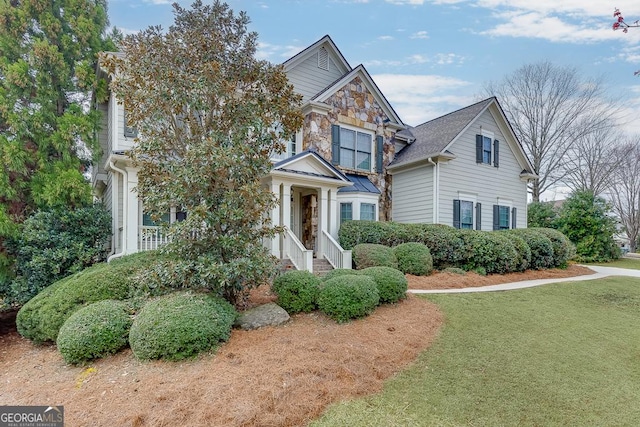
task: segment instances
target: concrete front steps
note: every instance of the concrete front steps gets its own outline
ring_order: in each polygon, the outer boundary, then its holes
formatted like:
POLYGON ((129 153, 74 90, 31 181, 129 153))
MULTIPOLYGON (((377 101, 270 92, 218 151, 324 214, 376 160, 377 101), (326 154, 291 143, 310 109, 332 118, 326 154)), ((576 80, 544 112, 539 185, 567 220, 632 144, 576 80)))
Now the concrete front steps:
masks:
MULTIPOLYGON (((325 259, 313 258, 313 273, 321 276, 325 274, 329 271, 333 270, 333 268, 329 262, 325 259)), ((281 260, 281 267, 283 271, 294 270, 295 268, 289 259, 281 260)))

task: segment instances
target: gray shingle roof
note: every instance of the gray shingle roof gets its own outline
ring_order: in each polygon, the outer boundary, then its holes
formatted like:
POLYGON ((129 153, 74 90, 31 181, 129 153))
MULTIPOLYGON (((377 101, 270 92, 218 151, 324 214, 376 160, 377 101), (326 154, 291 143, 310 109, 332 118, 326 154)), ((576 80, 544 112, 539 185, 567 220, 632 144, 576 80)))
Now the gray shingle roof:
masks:
POLYGON ((368 177, 359 175, 351 174, 346 174, 347 178, 354 184, 352 186, 344 187, 339 189, 337 193, 358 192, 365 193, 380 194, 379 189, 370 181, 368 177))
POLYGON ((415 138, 414 142, 406 147, 396 154, 395 158, 389 166, 398 166, 411 163, 415 161, 424 159, 430 156, 441 152, 492 102, 496 101, 495 97, 491 97, 477 103, 429 121, 415 127, 398 132, 399 136, 415 138))

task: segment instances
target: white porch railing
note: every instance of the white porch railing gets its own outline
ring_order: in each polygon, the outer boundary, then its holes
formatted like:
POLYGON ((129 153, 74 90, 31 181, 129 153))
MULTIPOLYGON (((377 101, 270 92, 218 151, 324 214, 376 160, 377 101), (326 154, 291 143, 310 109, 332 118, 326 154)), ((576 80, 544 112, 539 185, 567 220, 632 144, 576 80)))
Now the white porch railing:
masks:
POLYGON ((139 251, 145 251, 158 249, 161 246, 169 242, 170 238, 162 227, 150 226, 143 226, 139 227, 139 231, 138 235, 139 241, 138 247, 139 251))
POLYGON ((292 231, 285 227, 283 234, 282 232, 283 250, 284 258, 290 259, 297 270, 306 270, 313 273, 313 251, 305 248, 292 231))
POLYGON ((352 269, 352 251, 343 249, 339 244, 327 231, 323 230, 321 234, 322 242, 323 254, 322 254, 335 269, 352 269))

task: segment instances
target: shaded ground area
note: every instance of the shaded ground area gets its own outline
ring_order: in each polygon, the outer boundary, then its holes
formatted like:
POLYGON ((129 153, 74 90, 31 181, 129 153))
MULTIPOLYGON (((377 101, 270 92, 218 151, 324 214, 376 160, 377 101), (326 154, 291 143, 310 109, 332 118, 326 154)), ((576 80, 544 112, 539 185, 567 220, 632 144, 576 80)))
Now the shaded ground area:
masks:
MULTIPOLYGON (((66 425, 75 426, 285 426, 304 425, 319 415, 330 402, 379 392, 384 380, 410 364, 435 338, 443 320, 436 306, 413 295, 399 304, 380 307, 368 318, 341 325, 318 313, 295 315, 286 326, 250 331, 234 331, 229 342, 221 346, 217 353, 204 355, 195 360, 179 363, 153 362, 139 363, 128 350, 80 368, 66 365, 54 346, 35 346, 15 333, 14 314, 0 318, 0 405, 65 405, 66 425)), ((417 289, 490 285, 509 281, 586 274, 591 270, 573 266, 566 270, 520 273, 516 275, 486 276, 439 273, 425 278, 409 276, 410 288, 417 289)), ((250 306, 274 300, 267 287, 256 289, 251 295, 250 306)))

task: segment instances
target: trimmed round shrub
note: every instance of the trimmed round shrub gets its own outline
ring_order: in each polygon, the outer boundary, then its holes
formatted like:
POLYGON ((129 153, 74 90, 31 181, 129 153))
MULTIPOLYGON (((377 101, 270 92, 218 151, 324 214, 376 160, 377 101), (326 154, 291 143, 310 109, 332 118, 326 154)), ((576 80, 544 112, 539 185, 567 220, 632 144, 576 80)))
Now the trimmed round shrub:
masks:
POLYGON ((554 257, 553 246, 550 239, 544 235, 532 229, 514 229, 507 232, 512 233, 524 239, 531 251, 531 261, 529 265, 529 269, 543 269, 552 268, 554 264, 554 257))
POLYGON ((348 269, 335 269, 328 271, 325 275, 321 277, 321 281, 324 282, 333 278, 346 275, 356 275, 360 273, 358 270, 348 269))
POLYGON ((531 230, 538 232, 549 238, 552 244, 554 256, 554 261, 553 266, 555 267, 566 268, 569 260, 573 258, 576 254, 576 247, 563 233, 557 230, 549 228, 531 228, 531 230))
POLYGON ((278 304, 290 314, 301 312, 309 312, 315 310, 316 306, 316 301, 320 287, 320 279, 313 274, 307 271, 288 271, 275 278, 272 287, 273 292, 278 296, 278 304))
POLYGON ((375 266, 385 266, 394 268, 398 267, 397 259, 392 248, 378 244, 370 244, 360 244, 355 246, 352 251, 353 261, 358 270, 375 266))
POLYGON ((343 275, 326 281, 320 291, 318 298, 318 306, 321 311, 336 321, 340 323, 346 322, 352 319, 363 317, 371 313, 378 304, 380 300, 378 288, 373 278, 363 275, 343 275))
POLYGON ((58 349, 67 363, 76 364, 113 354, 128 346, 128 336, 132 321, 129 308, 125 302, 113 300, 105 300, 91 304, 80 309, 70 316, 61 327, 56 341, 58 349))
POLYGON ((422 243, 408 242, 399 245, 393 248, 398 262, 398 268, 401 272, 418 276, 429 275, 433 269, 433 261, 428 247, 422 243))
POLYGON ((186 292, 179 292, 157 298, 148 302, 136 316, 130 329, 129 340, 130 346, 137 359, 144 360, 158 359, 179 360, 195 356, 200 352, 215 348, 219 342, 229 340, 231 329, 236 318, 236 312, 232 305, 224 300, 209 294, 186 292))
POLYGON ((56 341, 60 328, 71 315, 85 305, 96 302, 109 299, 120 300, 125 299, 130 295, 133 284, 133 277, 149 262, 159 256, 157 251, 136 254, 114 260, 109 263, 100 263, 50 285, 24 305, 18 313, 16 320, 18 332, 24 337, 39 343, 56 341))
POLYGON ((498 233, 472 230, 458 230, 458 234, 464 243, 464 250, 461 265, 467 271, 484 268, 487 274, 497 273, 500 274, 516 271, 516 260, 518 255, 514 246, 509 239, 502 234, 498 233))
POLYGON ((500 233, 510 240, 516 250, 517 255, 516 262, 516 271, 524 271, 529 268, 531 261, 531 250, 529 246, 524 239, 520 236, 514 233, 510 233, 509 230, 505 230, 498 233, 500 233))
POLYGON ((406 293, 408 288, 408 282, 404 274, 399 270, 388 267, 370 267, 360 271, 362 275, 369 276, 374 280, 377 286, 380 300, 380 303, 394 303, 406 297, 406 293))

